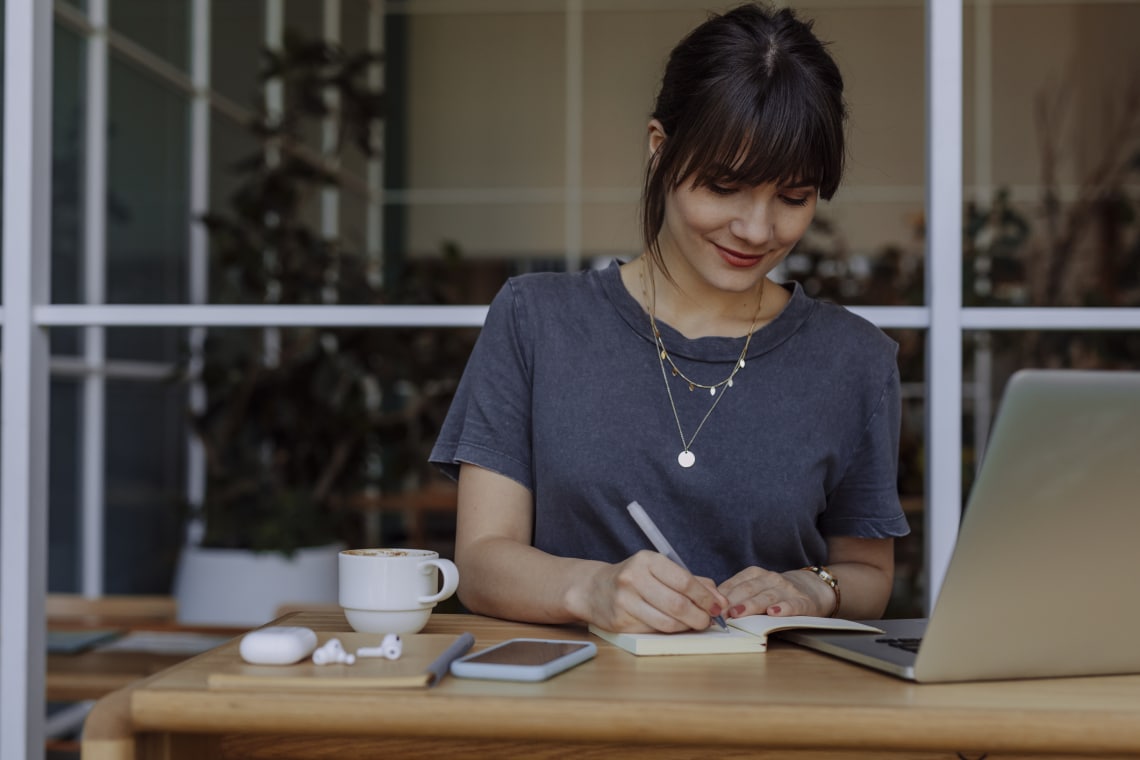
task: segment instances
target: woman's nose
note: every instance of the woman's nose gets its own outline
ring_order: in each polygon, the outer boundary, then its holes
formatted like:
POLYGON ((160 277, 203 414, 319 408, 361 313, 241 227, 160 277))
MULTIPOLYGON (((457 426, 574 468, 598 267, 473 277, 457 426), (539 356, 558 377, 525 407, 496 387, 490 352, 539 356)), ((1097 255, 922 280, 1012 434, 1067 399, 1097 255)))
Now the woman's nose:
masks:
POLYGON ((766 201, 757 200, 742 204, 730 226, 730 232, 740 239, 754 246, 765 244, 774 237, 774 226, 771 214, 766 201))

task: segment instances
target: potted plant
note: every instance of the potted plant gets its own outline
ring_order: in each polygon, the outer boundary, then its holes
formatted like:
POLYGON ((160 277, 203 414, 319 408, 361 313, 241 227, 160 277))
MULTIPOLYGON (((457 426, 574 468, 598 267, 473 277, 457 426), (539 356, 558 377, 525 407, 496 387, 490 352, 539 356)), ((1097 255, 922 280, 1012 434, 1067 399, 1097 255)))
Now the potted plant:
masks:
MULTIPOLYGON (((182 377, 203 387, 206 402, 191 409, 192 427, 206 454, 205 500, 191 511, 196 537, 184 550, 175 582, 181 617, 185 622, 257 624, 272 616, 279 602, 336 602, 336 551, 355 540, 358 517, 345 507, 359 494, 401 488, 426 470, 427 454, 470 350, 470 338, 455 331, 305 327, 211 330, 193 360, 186 363, 182 377), (274 588, 287 594, 273 598, 274 588)), ((335 158, 350 143, 366 156, 376 153, 373 125, 383 116, 383 96, 363 83, 373 54, 348 55, 334 45, 288 38, 283 51, 266 51, 262 82, 281 82, 285 105, 278 119, 260 115, 250 126, 260 150, 236 167, 241 179, 227 206, 202 217, 211 238, 211 301, 230 304, 343 304, 442 303, 456 296, 446 289, 446 280, 412 270, 382 287, 371 263, 344 240, 321 236, 305 209, 323 188, 340 184, 335 158), (311 155, 302 139, 331 115, 339 125, 340 143, 332 155, 311 155)), ((454 267, 457 255, 453 246, 443 265, 454 267)))

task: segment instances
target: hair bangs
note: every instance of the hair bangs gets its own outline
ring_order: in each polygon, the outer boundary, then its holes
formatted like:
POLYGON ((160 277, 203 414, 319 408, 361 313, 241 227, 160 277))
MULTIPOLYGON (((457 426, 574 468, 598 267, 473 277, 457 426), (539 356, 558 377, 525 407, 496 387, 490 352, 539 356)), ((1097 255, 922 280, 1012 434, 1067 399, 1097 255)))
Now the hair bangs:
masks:
POLYGON ((825 113, 812 98, 803 98, 803 89, 777 77, 768 80, 760 93, 749 98, 733 97, 744 93, 726 93, 710 98, 701 118, 690 125, 678 148, 683 154, 672 165, 670 184, 675 187, 688 180, 699 186, 722 184, 741 186, 757 186, 770 183, 786 186, 810 186, 818 188, 822 197, 830 198, 838 187, 844 161, 842 123, 828 123, 825 113))

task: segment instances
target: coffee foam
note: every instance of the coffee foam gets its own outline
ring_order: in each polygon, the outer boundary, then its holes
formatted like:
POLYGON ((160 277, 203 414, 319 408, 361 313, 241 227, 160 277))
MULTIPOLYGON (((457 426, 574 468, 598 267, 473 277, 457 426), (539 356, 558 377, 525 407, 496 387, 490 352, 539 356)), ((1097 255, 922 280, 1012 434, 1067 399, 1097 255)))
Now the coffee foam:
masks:
POLYGON ((412 549, 384 548, 372 548, 368 549, 358 549, 344 550, 344 554, 355 556, 388 558, 424 557, 433 556, 437 553, 428 550, 412 549))

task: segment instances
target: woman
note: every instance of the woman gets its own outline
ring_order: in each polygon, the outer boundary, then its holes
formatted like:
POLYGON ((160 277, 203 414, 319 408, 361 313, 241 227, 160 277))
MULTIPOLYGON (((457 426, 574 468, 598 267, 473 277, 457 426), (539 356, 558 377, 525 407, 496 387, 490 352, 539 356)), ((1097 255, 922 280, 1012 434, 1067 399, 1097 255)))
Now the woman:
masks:
POLYGON ((701 24, 671 53, 648 131, 648 163, 642 203, 643 255, 600 271, 515 277, 496 296, 431 459, 459 482, 456 560, 461 572, 460 598, 471 611, 515 620, 551 623, 586 622, 614 631, 676 631, 707 628, 711 616, 808 615, 874 618, 883 614, 893 579, 893 538, 907 533, 896 489, 899 385, 894 343, 872 325, 837 306, 814 301, 795 283, 780 285, 767 279, 808 228, 819 198, 829 199, 838 187, 844 159, 842 76, 820 42, 793 12, 746 5, 701 24), (655 552, 625 509, 635 499, 644 507, 692 572, 655 552))

